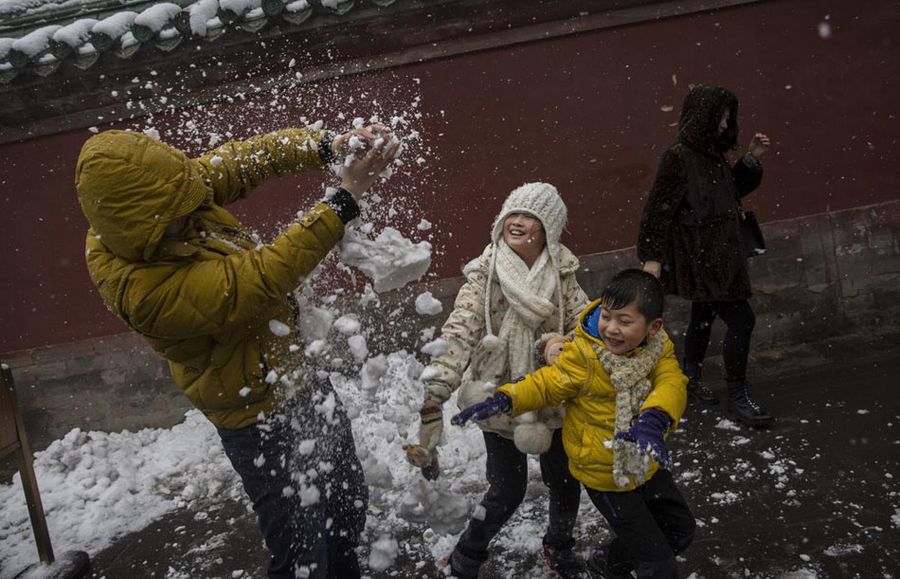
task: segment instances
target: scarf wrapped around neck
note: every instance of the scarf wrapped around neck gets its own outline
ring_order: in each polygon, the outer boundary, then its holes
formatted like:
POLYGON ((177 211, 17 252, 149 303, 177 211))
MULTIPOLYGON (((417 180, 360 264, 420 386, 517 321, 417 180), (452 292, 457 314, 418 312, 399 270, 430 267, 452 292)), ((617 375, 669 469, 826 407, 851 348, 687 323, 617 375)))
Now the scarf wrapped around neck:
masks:
MULTIPOLYGON (((553 315, 556 306, 552 299, 555 293, 560 301, 561 292, 558 267, 545 247, 531 268, 501 238, 495 244, 491 260, 491 266, 485 299, 485 314, 486 334, 484 343, 492 352, 485 364, 484 374, 499 382, 506 375, 514 379, 534 371, 532 352, 537 333, 542 324, 553 315), (491 280, 495 275, 509 306, 501 322, 497 336, 493 336, 490 315, 491 300, 490 296, 491 280)), ((563 308, 559 305, 560 333, 563 333, 563 308)))

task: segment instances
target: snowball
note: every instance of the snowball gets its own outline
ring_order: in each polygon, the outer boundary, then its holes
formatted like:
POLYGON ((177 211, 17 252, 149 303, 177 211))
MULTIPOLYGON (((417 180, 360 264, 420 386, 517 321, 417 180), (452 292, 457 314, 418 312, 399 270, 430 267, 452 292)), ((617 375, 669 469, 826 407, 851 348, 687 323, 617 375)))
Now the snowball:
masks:
POLYGON ((429 315, 431 316, 439 314, 443 311, 443 307, 440 301, 433 297, 433 294, 429 291, 425 291, 417 296, 415 303, 416 312, 421 315, 429 315))
POLYGON ((280 321, 274 319, 269 321, 269 328, 272 333, 277 336, 286 336, 290 334, 290 327, 286 324, 280 321))

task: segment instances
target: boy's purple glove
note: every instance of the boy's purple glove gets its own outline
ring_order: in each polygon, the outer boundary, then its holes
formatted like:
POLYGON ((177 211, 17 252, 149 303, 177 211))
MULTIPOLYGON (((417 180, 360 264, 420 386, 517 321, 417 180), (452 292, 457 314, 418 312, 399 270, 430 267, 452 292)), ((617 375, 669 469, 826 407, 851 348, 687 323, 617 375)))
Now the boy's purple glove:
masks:
POLYGON ((464 409, 459 413, 452 417, 451 423, 455 425, 462 425, 471 420, 483 420, 499 414, 509 412, 512 408, 512 402, 509 396, 501 392, 494 395, 481 402, 464 409))
POLYGON ((648 451, 664 470, 670 470, 672 465, 670 461, 669 450, 663 436, 670 426, 672 421, 667 414, 655 408, 651 408, 643 412, 629 430, 615 434, 614 440, 623 440, 636 443, 642 452, 648 451))

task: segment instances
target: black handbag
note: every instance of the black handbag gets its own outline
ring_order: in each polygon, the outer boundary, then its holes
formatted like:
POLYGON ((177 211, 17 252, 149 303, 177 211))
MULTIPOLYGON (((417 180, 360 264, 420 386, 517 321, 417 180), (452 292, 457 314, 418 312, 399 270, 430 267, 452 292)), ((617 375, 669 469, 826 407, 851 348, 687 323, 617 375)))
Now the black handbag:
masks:
POLYGON ((740 231, 742 250, 745 257, 754 257, 766 253, 766 244, 757 219, 753 211, 744 210, 741 206, 739 201, 740 231))

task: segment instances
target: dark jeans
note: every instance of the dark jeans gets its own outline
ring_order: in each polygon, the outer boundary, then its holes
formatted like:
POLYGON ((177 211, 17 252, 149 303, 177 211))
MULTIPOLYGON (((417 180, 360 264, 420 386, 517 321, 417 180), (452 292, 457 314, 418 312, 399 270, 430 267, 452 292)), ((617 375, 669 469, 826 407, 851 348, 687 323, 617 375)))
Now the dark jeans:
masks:
POLYGON ((694 517, 677 487, 669 471, 659 470, 649 481, 634 490, 626 492, 604 492, 586 488, 589 498, 609 523, 616 536, 610 545, 606 564, 612 569, 623 571, 635 569, 639 579, 670 579, 678 577, 675 556, 685 550, 692 542, 696 525, 694 517))
POLYGON ((702 365, 710 340, 712 325, 718 315, 728 327, 723 343, 723 354, 726 378, 732 381, 740 381, 745 380, 752 331, 755 325, 755 316, 747 300, 735 301, 692 301, 691 315, 685 338, 685 368, 687 373, 691 374, 689 367, 702 365))
POLYGON ((284 405, 283 414, 276 415, 259 424, 236 430, 218 429, 227 456, 240 476, 257 514, 260 527, 271 556, 267 572, 269 579, 292 579, 299 577, 353 579, 361 576, 355 548, 365 523, 368 495, 361 465, 357 457, 349 420, 330 384, 324 380, 284 405))
MULTIPOLYGON (((518 450, 513 441, 491 432, 483 432, 487 453, 487 479, 490 486, 481 503, 485 511, 483 520, 474 516, 460 538, 456 548, 465 555, 483 562, 488 558, 487 548, 489 543, 513 514, 524 498, 527 486, 527 455, 518 450)), ((569 472, 568 459, 562 444, 561 429, 554 430, 551 448, 539 457, 543 482, 549 489, 549 528, 543 539, 545 544, 553 548, 561 549, 572 548, 575 544, 572 534, 580 502, 580 484, 569 472)))

